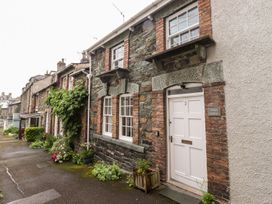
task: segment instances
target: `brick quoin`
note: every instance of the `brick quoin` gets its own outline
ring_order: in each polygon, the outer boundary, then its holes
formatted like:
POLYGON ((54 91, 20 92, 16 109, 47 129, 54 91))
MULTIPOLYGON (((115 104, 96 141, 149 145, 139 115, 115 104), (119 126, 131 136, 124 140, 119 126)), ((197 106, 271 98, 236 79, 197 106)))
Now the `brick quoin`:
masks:
POLYGON ((205 108, 206 134, 207 159, 208 181, 208 191, 213 194, 219 199, 223 201, 228 201, 230 196, 229 191, 229 170, 228 149, 228 145, 226 123, 225 100, 224 85, 225 84, 219 83, 218 84, 206 85, 204 86, 205 108), (208 107, 219 107, 221 111, 221 116, 217 117, 212 117, 208 116, 208 107))
POLYGON ((105 63, 104 68, 105 66, 105 71, 109 71, 110 69, 110 49, 108 48, 106 48, 105 53, 105 63))
POLYGON ((124 68, 128 68, 129 66, 129 38, 127 37, 124 41, 124 66, 123 64, 124 68))
POLYGON ((99 98, 101 99, 98 99, 96 103, 97 109, 96 125, 96 134, 102 135, 102 124, 103 116, 102 118, 103 110, 103 98, 99 98))
POLYGON ((164 18, 161 18, 157 20, 155 24, 156 36, 156 52, 161 52, 165 50, 165 44, 166 46, 165 39, 165 25, 164 18))
POLYGON ((211 1, 209 0, 198 0, 199 8, 199 18, 200 32, 200 36, 208 36, 206 35, 212 36, 212 28, 211 11, 211 1))
POLYGON ((133 97, 133 143, 138 145, 139 143, 139 123, 140 125, 139 116, 139 94, 134 94, 133 97))
POLYGON ((152 127, 153 137, 150 139, 152 143, 153 149, 152 153, 151 151, 148 156, 152 159, 153 165, 159 165, 159 168, 161 172, 161 179, 166 182, 167 162, 167 147, 166 126, 166 106, 164 98, 164 94, 165 95, 163 91, 153 91, 152 94, 152 127), (156 133, 159 132, 159 136, 157 138, 156 133))
POLYGON ((119 138, 119 96, 113 96, 112 99, 112 138, 117 139, 119 138))

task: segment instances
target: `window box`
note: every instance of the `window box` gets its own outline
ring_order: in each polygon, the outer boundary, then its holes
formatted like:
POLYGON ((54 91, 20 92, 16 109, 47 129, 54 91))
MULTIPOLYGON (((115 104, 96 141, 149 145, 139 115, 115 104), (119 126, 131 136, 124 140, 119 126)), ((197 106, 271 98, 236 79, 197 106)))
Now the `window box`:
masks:
POLYGON ((108 71, 96 76, 96 77, 100 78, 100 79, 103 83, 107 83, 113 81, 115 79, 119 79, 128 78, 129 71, 127 70, 129 69, 117 68, 109 71, 108 71))

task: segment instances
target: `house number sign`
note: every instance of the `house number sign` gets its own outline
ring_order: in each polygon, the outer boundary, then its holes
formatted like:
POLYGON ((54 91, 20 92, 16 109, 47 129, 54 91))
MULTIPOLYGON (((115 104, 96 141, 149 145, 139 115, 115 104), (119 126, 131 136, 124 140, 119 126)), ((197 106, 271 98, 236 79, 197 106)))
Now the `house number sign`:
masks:
POLYGON ((219 107, 208 107, 208 116, 215 117, 221 116, 221 112, 219 107))

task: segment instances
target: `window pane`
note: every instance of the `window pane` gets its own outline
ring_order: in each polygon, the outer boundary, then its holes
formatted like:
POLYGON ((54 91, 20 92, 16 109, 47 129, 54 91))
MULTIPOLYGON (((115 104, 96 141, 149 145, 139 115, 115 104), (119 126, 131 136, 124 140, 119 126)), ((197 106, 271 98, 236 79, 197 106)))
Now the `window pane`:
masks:
POLYGON ((178 31, 177 22, 177 18, 174 19, 169 22, 169 33, 170 35, 174 34, 178 31))
POLYGON ((121 106, 125 105, 124 104, 124 97, 121 97, 121 106))
POLYGON ((188 27, 187 20, 187 13, 185 13, 183 14, 178 17, 179 21, 179 31, 186 29, 188 27))
POLYGON ((123 117, 124 113, 124 107, 121 107, 121 114, 123 117))
POLYGON ((191 10, 188 12, 188 22, 189 26, 194 25, 198 23, 198 8, 195 8, 191 10))
POLYGON ((173 47, 179 45, 179 36, 178 36, 171 38, 171 47, 173 47))
POLYGON ((122 126, 125 126, 126 124, 126 118, 124 116, 122 119, 122 126))
POLYGON ((181 42, 184 43, 188 41, 189 41, 189 32, 182 34, 181 37, 181 42))
POLYGON ((194 39, 199 37, 199 28, 192 30, 191 31, 191 39, 194 39))
POLYGON ((127 136, 131 137, 132 136, 131 132, 131 128, 128 128, 127 131, 127 136))
POLYGON ((128 118, 128 126, 132 126, 132 118, 128 118))
POLYGON ((122 129, 122 135, 125 136, 126 136, 126 128, 124 126, 122 129))

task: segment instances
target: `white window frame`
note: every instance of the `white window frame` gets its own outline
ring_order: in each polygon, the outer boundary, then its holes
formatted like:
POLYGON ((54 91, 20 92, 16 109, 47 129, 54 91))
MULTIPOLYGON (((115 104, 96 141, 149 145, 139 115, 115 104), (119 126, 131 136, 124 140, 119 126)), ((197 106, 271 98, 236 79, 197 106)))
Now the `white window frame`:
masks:
MULTIPOLYGON (((124 94, 119 97, 119 139, 122 140, 129 142, 133 142, 133 96, 130 94, 124 94), (130 118, 131 122, 131 126, 124 126, 127 128, 130 128, 131 136, 127 136, 122 134, 122 129, 123 127, 122 122, 122 118, 126 117, 124 118, 130 118), (129 106, 131 109, 131 115, 127 115, 126 112, 127 109, 125 108, 127 107, 126 104, 123 105, 125 113, 125 115, 122 115, 122 111, 121 110, 122 106, 121 102, 122 98, 126 98, 129 97, 131 98, 131 104, 129 106)), ((128 129, 126 129, 127 132, 128 129)))
MULTIPOLYGON (((194 29, 199 29, 199 9, 198 2, 196 2, 189 5, 183 9, 175 13, 167 18, 166 19, 166 35, 167 47, 168 49, 174 47, 191 41, 195 39, 199 38, 199 34, 197 37, 193 38, 191 36, 191 31, 196 30, 194 29), (198 7, 198 22, 193 25, 189 26, 188 25, 185 29, 181 30, 177 29, 179 30, 174 34, 170 35, 170 21, 176 18, 182 14, 185 13, 189 13, 187 12, 191 10, 196 7, 198 7), (189 40, 183 43, 179 40, 179 44, 174 46, 171 46, 171 39, 174 37, 179 36, 179 37, 186 32, 189 32, 189 40)), ((188 18, 187 21, 188 23, 188 18)))
POLYGON ((103 135, 107 136, 112 137, 112 98, 111 96, 106 96, 105 98, 104 96, 103 107, 103 135), (106 130, 106 125, 109 125, 110 123, 108 123, 106 124, 106 117, 111 117, 111 127, 111 132, 107 131, 106 130), (111 103, 109 107, 109 104, 107 107, 105 106, 106 102, 106 100, 109 100, 107 99, 111 99, 111 103), (106 108, 110 108, 110 113, 108 113, 106 114, 105 108, 106 110, 106 108))
POLYGON ((111 70, 118 68, 124 68, 124 43, 121 43, 111 49, 111 70), (114 54, 117 50, 121 49, 122 49, 122 53, 123 52, 121 57, 117 58, 114 59, 115 54, 114 54), (121 61, 121 65, 119 65, 120 60, 121 61), (116 63, 118 64, 116 67, 115 64, 116 63))

